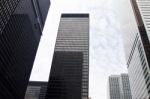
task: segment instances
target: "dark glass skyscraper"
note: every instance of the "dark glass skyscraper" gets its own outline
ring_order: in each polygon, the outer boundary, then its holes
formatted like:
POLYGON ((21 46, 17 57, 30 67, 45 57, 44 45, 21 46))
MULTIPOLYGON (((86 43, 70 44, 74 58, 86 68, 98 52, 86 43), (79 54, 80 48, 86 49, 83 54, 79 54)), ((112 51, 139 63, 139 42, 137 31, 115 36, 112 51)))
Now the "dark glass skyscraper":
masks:
POLYGON ((36 53, 40 39, 45 21, 50 3, 49 0, 0 0, 0 99, 24 99, 24 97, 28 82, 33 64, 36 53))
POLYGON ((24 99, 45 99, 47 88, 47 84, 49 83, 45 82, 34 81, 30 81, 27 88, 26 94, 24 99))
POLYGON ((88 89, 89 69, 89 14, 62 14, 60 21, 56 43, 54 53, 51 70, 48 84, 48 88, 47 95, 46 99, 88 99, 88 89))

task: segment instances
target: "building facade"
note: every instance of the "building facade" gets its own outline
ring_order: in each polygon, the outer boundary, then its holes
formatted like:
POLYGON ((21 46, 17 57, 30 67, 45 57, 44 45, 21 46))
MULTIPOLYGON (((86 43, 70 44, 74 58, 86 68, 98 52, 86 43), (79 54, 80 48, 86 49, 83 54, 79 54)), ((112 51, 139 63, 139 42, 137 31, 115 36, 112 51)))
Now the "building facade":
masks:
POLYGON ((150 97, 150 64, 149 66, 150 60, 150 48, 149 37, 148 24, 150 16, 149 15, 149 0, 121 0, 120 3, 120 12, 118 13, 120 18, 122 31, 123 31, 123 36, 125 52, 127 62, 127 66, 129 75, 130 84, 131 88, 132 96, 133 99, 149 99, 150 97), (123 12, 128 12, 128 14, 127 14, 123 12))
POLYGON ((23 99, 45 99, 47 88, 47 86, 48 82, 44 82, 34 81, 30 81, 27 88, 25 98, 23 99))
POLYGON ((129 78, 128 74, 123 74, 119 75, 113 75, 109 77, 108 84, 108 99, 132 99, 132 97, 130 87, 129 78))
POLYGON ((40 39, 48 10, 50 4, 49 0, 1 0, 0 3, 0 99, 23 99, 25 94, 31 71, 36 53, 40 39), (40 4, 40 2, 46 3, 44 4, 40 4), (46 12, 41 12, 44 10, 46 12), (42 6, 45 5, 45 8, 42 6))
POLYGON ((48 88, 47 95, 46 99, 88 99, 88 90, 89 70, 89 14, 62 14, 60 21, 57 37, 55 47, 53 58, 50 75, 48 84, 48 88))
POLYGON ((120 87, 121 99, 132 99, 132 97, 130 85, 129 78, 128 74, 121 74, 119 78, 120 85, 119 83, 120 87))
POLYGON ((120 88, 119 81, 119 76, 118 75, 114 75, 110 77, 109 76, 108 87, 108 96, 109 98, 107 99, 121 99, 120 89, 119 86, 120 88))
POLYGON ((140 15, 141 19, 143 23, 142 25, 145 27, 145 31, 150 42, 150 0, 131 0, 135 2, 138 8, 140 15))

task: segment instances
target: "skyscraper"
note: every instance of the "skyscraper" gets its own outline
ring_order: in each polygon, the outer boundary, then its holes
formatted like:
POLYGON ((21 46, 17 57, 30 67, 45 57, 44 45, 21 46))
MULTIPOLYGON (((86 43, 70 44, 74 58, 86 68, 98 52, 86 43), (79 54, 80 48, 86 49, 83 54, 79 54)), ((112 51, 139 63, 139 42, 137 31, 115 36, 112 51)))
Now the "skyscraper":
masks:
POLYGON ((26 94, 24 99, 45 99, 47 88, 47 84, 49 83, 45 82, 34 81, 30 81, 27 88, 26 94))
POLYGON ((128 74, 122 74, 120 75, 113 75, 109 77, 108 84, 108 99, 132 99, 130 87, 129 79, 128 74))
POLYGON ((132 99, 131 90, 130 85, 129 78, 128 74, 121 74, 119 78, 120 91, 121 95, 121 99, 132 99))
POLYGON ((0 0, 0 99, 23 99, 24 97, 28 82, 33 64, 36 53, 40 39, 48 10, 50 4, 49 0, 0 0))
POLYGON ((119 6, 120 10, 121 28, 122 26, 123 35, 125 50, 126 57, 128 70, 131 88, 132 94, 132 98, 135 99, 149 99, 150 97, 150 55, 150 51, 149 34, 148 30, 149 24, 149 17, 150 19, 149 12, 149 0, 129 0, 131 1, 125 0, 121 0, 119 6), (124 13, 127 12, 128 14, 124 13))
POLYGON ((119 76, 118 75, 114 75, 109 77, 108 86, 108 96, 109 98, 107 99, 121 99, 120 90, 119 86, 120 88, 119 83, 119 76))
POLYGON ((48 84, 48 88, 47 95, 46 99, 88 99, 88 89, 89 69, 89 14, 62 14, 61 17, 57 36, 55 48, 53 58, 50 75, 48 84))

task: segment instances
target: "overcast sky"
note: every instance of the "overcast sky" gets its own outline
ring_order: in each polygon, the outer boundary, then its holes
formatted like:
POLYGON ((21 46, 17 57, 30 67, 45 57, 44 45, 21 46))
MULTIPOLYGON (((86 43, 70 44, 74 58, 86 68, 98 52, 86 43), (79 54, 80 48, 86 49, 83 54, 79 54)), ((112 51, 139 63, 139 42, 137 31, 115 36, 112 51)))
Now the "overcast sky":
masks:
POLYGON ((36 58, 30 79, 30 80, 43 81, 47 81, 48 79, 51 66, 51 64, 54 48, 60 17, 61 13, 89 13, 90 15, 90 65, 90 69, 89 90, 89 96, 93 99, 107 99, 107 86, 108 76, 112 74, 118 74, 127 72, 123 47, 122 38, 122 33, 119 25, 118 18, 116 14, 116 11, 112 8, 115 6, 115 2, 117 2, 117 0, 51 0, 51 4, 49 12, 41 40, 36 58))

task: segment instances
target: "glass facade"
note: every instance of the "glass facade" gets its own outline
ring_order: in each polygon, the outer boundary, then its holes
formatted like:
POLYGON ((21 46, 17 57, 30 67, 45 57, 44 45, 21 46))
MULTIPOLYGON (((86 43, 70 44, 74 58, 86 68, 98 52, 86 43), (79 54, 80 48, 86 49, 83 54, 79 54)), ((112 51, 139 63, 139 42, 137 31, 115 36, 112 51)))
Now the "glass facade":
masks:
POLYGON ((129 77, 128 74, 123 74, 119 75, 113 75, 109 77, 108 84, 108 92, 109 98, 107 99, 132 99, 130 85, 129 81, 129 77))
POLYGON ((136 95, 136 97, 149 98, 150 98, 150 74, 149 70, 150 71, 149 67, 150 61, 150 49, 149 36, 149 32, 147 30, 148 23, 147 25, 145 25, 145 21, 149 21, 147 20, 148 16, 150 19, 149 13, 146 14, 144 11, 146 11, 147 7, 150 6, 146 0, 145 1, 143 0, 131 0, 131 3, 134 11, 135 17, 138 20, 136 20, 138 24, 139 36, 140 34, 141 42, 138 37, 137 40, 137 52, 140 62, 139 64, 141 65, 140 70, 141 68, 140 72, 142 74, 138 76, 141 76, 142 75, 143 82, 139 83, 138 87, 139 86, 141 86, 141 83, 145 84, 145 86, 143 85, 144 88, 140 87, 141 88, 138 95, 136 92, 137 97, 136 95), (140 9, 142 9, 143 12, 142 13, 140 9), (140 5, 137 4, 141 3, 140 4, 140 5), (144 15, 144 19, 143 17, 144 15))
POLYGON ((39 22, 38 24, 37 17, 39 17, 35 14, 35 10, 40 10, 38 9, 34 9, 33 0, 0 0, 0 93, 0 99, 23 99, 25 94, 26 89, 29 79, 34 60, 42 32, 40 29, 39 22))
MULTIPOLYGON (((144 24, 145 24, 143 20, 142 14, 139 9, 139 5, 137 3, 138 1, 141 2, 145 2, 149 0, 122 0, 120 2, 120 9, 121 9, 119 13, 121 13, 121 15, 119 15, 121 23, 121 27, 123 32, 123 36, 125 52, 126 56, 128 70, 130 83, 131 87, 132 98, 135 99, 149 99, 150 97, 150 83, 149 85, 150 79, 150 71, 149 66, 150 54, 149 56, 150 48, 149 41, 147 31, 144 24), (121 12, 128 12, 128 14, 124 13, 121 12)), ((142 8, 143 8, 145 4, 141 4, 143 5, 142 8)), ((148 5, 147 3, 145 7, 149 6, 148 5)))
POLYGON ((49 83, 45 82, 34 81, 30 81, 27 88, 26 94, 24 99, 45 99, 47 88, 47 84, 49 83))
POLYGON ((109 82, 108 80, 109 88, 109 93, 108 96, 109 94, 109 99, 121 99, 120 89, 119 82, 119 76, 115 75, 114 75, 110 77, 109 78, 109 82))
POLYGON ((132 99, 131 90, 130 85, 129 78, 128 74, 121 74, 119 79, 120 85, 119 83, 120 87, 121 99, 132 99))
POLYGON ((89 15, 87 14, 62 14, 60 21, 56 43, 54 53, 51 70, 49 81, 47 96, 47 98, 45 99, 88 99, 88 89, 89 69, 89 15))

